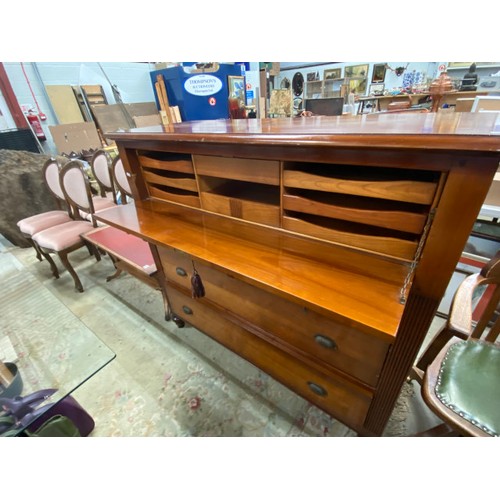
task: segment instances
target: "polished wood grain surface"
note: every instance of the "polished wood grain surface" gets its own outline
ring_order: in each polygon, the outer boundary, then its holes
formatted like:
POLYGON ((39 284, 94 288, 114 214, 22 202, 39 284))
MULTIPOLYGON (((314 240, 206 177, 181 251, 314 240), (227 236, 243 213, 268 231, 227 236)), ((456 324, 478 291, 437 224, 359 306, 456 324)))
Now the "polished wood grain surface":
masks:
POLYGON ((422 209, 414 208, 413 213, 406 205, 388 204, 384 205, 379 199, 374 203, 365 198, 352 201, 351 197, 341 195, 333 196, 329 193, 325 196, 296 190, 292 192, 288 191, 283 194, 283 209, 297 211, 314 215, 325 216, 363 224, 367 224, 394 230, 420 234, 424 227, 427 215, 422 209))
POLYGON ((320 311, 333 317, 349 318, 360 330, 375 334, 390 343, 396 334, 404 306, 399 302, 403 276, 399 283, 388 283, 372 277, 299 255, 285 247, 274 248, 269 241, 251 241, 219 231, 207 225, 196 225, 168 211, 161 214, 150 209, 147 203, 135 203, 106 210, 104 214, 96 214, 96 218, 106 223, 127 229, 150 241, 178 249, 204 261, 218 266, 253 284, 320 311))
POLYGON ((302 361, 316 368, 321 367, 328 372, 332 366, 373 388, 377 385, 379 373, 390 345, 369 334, 365 334, 349 325, 349 321, 342 323, 331 320, 310 310, 256 287, 252 286, 226 274, 224 270, 215 269, 192 259, 191 255, 169 248, 159 247, 159 253, 167 280, 182 287, 187 294, 191 293, 191 278, 193 265, 202 278, 205 290, 205 296, 198 300, 219 308, 226 315, 236 315, 251 325, 257 335, 302 359, 302 361))
POLYGON ((190 295, 181 292, 174 287, 170 287, 168 297, 173 307, 183 319, 257 366, 263 369, 273 377, 286 384, 299 394, 342 421, 348 421, 355 427, 361 426, 369 407, 372 395, 370 391, 333 373, 328 376, 302 363, 295 358, 251 333, 241 326, 202 303, 192 299, 190 295))
POLYGON ((333 176, 317 175, 300 171, 284 170, 283 183, 285 187, 308 189, 333 193, 337 193, 364 197, 425 204, 430 204, 433 199, 436 187, 435 183, 429 182, 422 182, 411 180, 370 181, 365 179, 355 179, 337 178, 333 176))
POLYGON ((234 158, 226 158, 198 155, 193 155, 193 161, 197 175, 218 177, 226 179, 231 179, 278 186, 280 182, 279 169, 279 164, 277 161, 253 160, 234 158))
POLYGON ((117 141, 160 140, 214 143, 235 143, 243 141, 247 144, 275 144, 299 146, 305 144, 325 145, 330 147, 347 146, 365 148, 378 148, 393 147, 405 149, 415 147, 442 150, 451 149, 469 151, 498 152, 500 148, 500 113, 438 113, 418 114, 385 115, 381 114, 354 116, 294 118, 284 119, 219 120, 187 122, 166 126, 161 125, 107 134, 107 137, 117 141))
POLYGON ((194 174, 194 171, 191 159, 187 160, 162 161, 158 159, 149 157, 145 155, 139 155, 138 157, 139 161, 143 167, 169 171, 173 172, 177 172, 190 174, 194 174))

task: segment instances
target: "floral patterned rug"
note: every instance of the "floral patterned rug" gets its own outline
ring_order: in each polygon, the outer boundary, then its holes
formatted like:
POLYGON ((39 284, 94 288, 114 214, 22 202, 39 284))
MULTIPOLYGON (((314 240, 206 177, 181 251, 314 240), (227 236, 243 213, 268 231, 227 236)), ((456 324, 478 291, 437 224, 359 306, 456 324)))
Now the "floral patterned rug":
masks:
MULTIPOLYGON (((327 415, 255 367, 190 326, 179 328, 173 323, 164 321, 161 294, 126 274, 107 283, 105 279, 114 270, 107 256, 97 263, 84 248, 69 255, 84 285, 84 293, 75 292, 72 278, 64 270, 58 280, 53 279, 47 262, 36 261, 34 250, 15 247, 2 237, 0 241, 1 258, 14 258, 19 264, 19 272, 34 275, 39 287, 48 290, 78 318, 91 331, 116 354, 116 358, 76 390, 73 395, 92 416, 96 424, 92 436, 98 437, 111 436, 145 437, 150 436, 223 436, 232 437, 255 436, 302 436, 347 437, 356 435, 352 430, 327 415)), ((411 432, 408 423, 416 391, 412 385, 406 383, 385 432, 386 436, 405 436, 411 432)), ((43 331, 38 336, 43 342, 43 331)))

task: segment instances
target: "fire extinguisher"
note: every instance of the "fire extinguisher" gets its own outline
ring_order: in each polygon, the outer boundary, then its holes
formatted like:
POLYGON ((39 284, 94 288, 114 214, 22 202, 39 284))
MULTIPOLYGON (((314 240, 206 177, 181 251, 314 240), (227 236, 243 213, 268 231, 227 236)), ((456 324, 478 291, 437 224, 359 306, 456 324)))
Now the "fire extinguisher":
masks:
POLYGON ((39 117, 32 112, 32 110, 30 110, 27 116, 27 119, 34 132, 36 136, 39 140, 46 140, 46 137, 43 130, 39 117))

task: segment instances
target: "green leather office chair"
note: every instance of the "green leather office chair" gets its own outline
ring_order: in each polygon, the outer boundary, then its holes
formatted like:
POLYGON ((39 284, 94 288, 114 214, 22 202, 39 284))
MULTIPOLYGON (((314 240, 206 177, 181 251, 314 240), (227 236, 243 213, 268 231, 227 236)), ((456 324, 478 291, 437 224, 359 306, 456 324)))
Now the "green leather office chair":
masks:
POLYGON ((498 341, 500 330, 500 316, 497 312, 500 296, 500 252, 478 273, 472 274, 464 280, 455 293, 448 320, 412 371, 411 377, 420 382, 423 399, 429 407, 444 423, 431 432, 425 431, 424 435, 500 436, 500 345, 498 341), (430 361, 437 351, 437 355, 430 361))

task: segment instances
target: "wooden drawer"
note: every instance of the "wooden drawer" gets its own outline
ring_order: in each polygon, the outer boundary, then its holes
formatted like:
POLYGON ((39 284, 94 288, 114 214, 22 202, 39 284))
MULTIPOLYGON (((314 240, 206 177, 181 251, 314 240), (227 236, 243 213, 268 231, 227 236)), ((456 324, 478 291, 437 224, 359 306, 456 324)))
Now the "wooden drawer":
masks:
POLYGON ((292 192, 284 192, 283 197, 283 209, 358 223, 365 224, 387 229, 418 234, 422 233, 427 217, 427 212, 418 207, 415 211, 410 211, 408 204, 396 202, 328 193, 317 191, 310 191, 296 190, 292 192))
MULTIPOLYGON (((313 168, 309 167, 312 171, 306 171, 307 165, 304 170, 296 169, 285 169, 283 176, 283 183, 285 187, 290 187, 323 191, 352 195, 428 205, 433 201, 437 186, 437 181, 422 181, 414 179, 402 179, 398 178, 397 172, 387 178, 381 175, 379 179, 373 179, 373 172, 360 170, 356 170, 354 174, 348 174, 355 169, 340 169, 330 165, 313 168), (341 177, 336 172, 343 172, 347 172, 341 177)), ((402 171, 401 175, 406 174, 402 171)), ((378 171, 375 173, 380 175, 378 171)))
POLYGON ((279 169, 279 162, 277 161, 254 159, 233 158, 213 156, 193 155, 193 160, 197 174, 200 175, 225 178, 279 186, 280 182, 279 169))
MULTIPOLYGON (((334 367, 356 378, 373 387, 377 385, 378 375, 383 364, 389 345, 369 334, 339 323, 264 290, 257 288, 208 266, 195 262, 196 268, 202 279, 206 293, 201 302, 210 302, 219 306, 264 331, 263 335, 268 337, 268 341, 276 343, 291 351, 299 350, 313 363, 321 363, 328 369, 334 367)), ((158 246, 164 272, 168 280, 178 284, 190 294, 190 281, 193 271, 192 259, 185 253, 158 246)))
POLYGON ((363 234, 358 230, 354 229, 356 225, 345 222, 341 223, 323 218, 298 214, 296 217, 288 215, 282 217, 282 225, 283 229, 293 231, 298 233, 344 244, 350 246, 370 250, 379 253, 389 255, 408 260, 413 260, 417 249, 418 243, 416 235, 414 239, 402 239, 391 236, 379 234, 375 231, 368 231, 363 234))
POLYGON ((190 174, 194 174, 194 171, 191 159, 188 155, 169 155, 167 154, 162 158, 143 155, 138 155, 139 162, 145 171, 151 169, 185 173, 190 174))
POLYGON ((279 227, 280 223, 280 218, 279 207, 271 204, 248 200, 216 193, 201 192, 201 205, 203 209, 220 214, 227 215, 250 221, 264 224, 275 227, 279 227))
POLYGON ((159 188, 149 185, 148 188, 149 193, 152 198, 156 198, 161 200, 170 201, 181 204, 199 208, 200 206, 200 200, 197 194, 192 192, 165 187, 164 189, 159 188))
POLYGON ((170 286, 168 290, 168 298, 174 313, 183 319, 267 373, 274 378, 341 421, 354 428, 362 426, 372 397, 371 392, 336 375, 327 376, 303 364, 284 352, 251 333, 199 300, 194 299, 170 286))
POLYGON ((198 189, 194 176, 189 176, 185 174, 166 172, 161 175, 153 172, 143 171, 143 179, 150 185, 166 186, 189 191, 197 193, 198 189))

